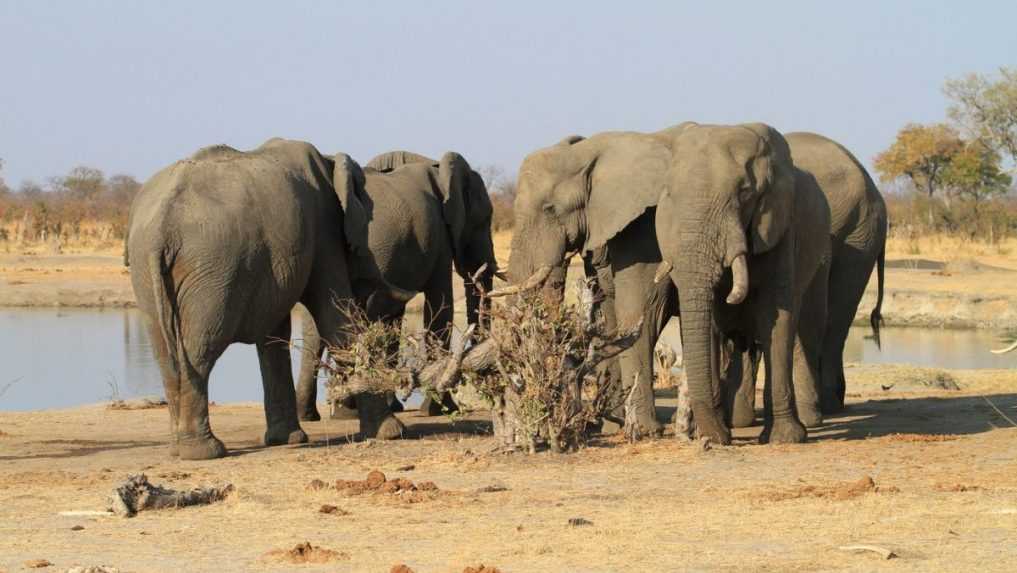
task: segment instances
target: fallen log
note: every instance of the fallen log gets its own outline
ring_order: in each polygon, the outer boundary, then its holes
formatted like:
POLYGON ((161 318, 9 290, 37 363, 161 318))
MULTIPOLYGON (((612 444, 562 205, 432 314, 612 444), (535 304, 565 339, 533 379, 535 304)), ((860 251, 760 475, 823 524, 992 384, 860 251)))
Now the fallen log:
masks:
POLYGON ((178 491, 151 484, 145 474, 130 475, 124 483, 115 489, 110 499, 110 506, 113 513, 122 517, 132 517, 141 511, 168 508, 175 508, 198 505, 205 505, 223 500, 234 490, 234 486, 228 483, 217 487, 198 488, 188 491, 178 491))

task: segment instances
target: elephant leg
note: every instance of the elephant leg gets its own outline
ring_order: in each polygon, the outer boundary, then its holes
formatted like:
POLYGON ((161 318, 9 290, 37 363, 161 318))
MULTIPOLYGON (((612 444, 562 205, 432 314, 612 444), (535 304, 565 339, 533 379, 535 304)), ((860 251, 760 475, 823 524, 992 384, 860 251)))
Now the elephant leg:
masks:
POLYGON ((738 336, 732 341, 731 350, 730 364, 727 370, 725 391, 726 409, 730 419, 730 426, 738 428, 751 426, 755 420, 756 379, 758 370, 758 354, 754 344, 743 337, 738 336))
POLYGON ((323 350, 323 345, 314 321, 309 312, 303 305, 297 305, 294 311, 300 314, 302 330, 302 341, 301 366, 298 379, 296 396, 298 417, 302 421, 319 421, 321 417, 316 406, 318 381, 317 376, 320 360, 323 350))
POLYGON ((662 429, 661 424, 656 419, 652 384, 653 378, 653 350, 661 331, 673 312, 674 296, 673 287, 668 280, 655 285, 653 280, 657 264, 634 263, 621 267, 612 261, 615 289, 615 311, 617 323, 624 329, 643 321, 641 334, 634 345, 619 355, 619 366, 627 410, 625 419, 626 431, 633 435, 659 435, 662 429))
MULTIPOLYGON (((592 281, 593 299, 592 313, 594 320, 602 320, 604 328, 607 332, 615 332, 618 326, 615 308, 615 292, 614 283, 606 246, 584 256, 584 270, 587 280, 592 281)), ((604 422, 601 426, 601 431, 606 434, 614 433, 621 430, 624 420, 624 396, 619 360, 615 357, 598 366, 598 378, 605 387, 608 396, 604 422)))
POLYGON ((264 438, 265 446, 304 443, 308 441, 306 433, 301 429, 297 415, 296 402, 289 346, 284 341, 289 341, 291 332, 291 320, 288 314, 271 333, 256 344, 262 377, 264 393, 264 406, 267 428, 264 438))
POLYGON ((360 421, 360 431, 363 437, 367 438, 388 439, 400 439, 405 431, 405 427, 392 413, 388 402, 388 398, 385 394, 363 393, 356 396, 357 411, 360 421))
POLYGON ((848 245, 844 245, 835 253, 829 276, 827 316, 826 332, 823 338, 820 366, 820 401, 823 413, 828 414, 836 413, 843 409, 845 390, 843 363, 843 353, 845 344, 858 307, 862 298, 875 262, 875 256, 871 256, 848 245))
POLYGON ((223 444, 212 432, 209 421, 208 404, 208 377, 215 360, 222 351, 216 352, 183 352, 178 360, 179 374, 173 392, 167 384, 167 401, 172 404, 171 394, 176 394, 177 412, 176 421, 177 429, 176 437, 178 454, 181 460, 201 460, 219 458, 225 456, 227 450, 223 444))
POLYGON ((764 355, 765 380, 764 401, 764 428, 759 439, 760 443, 800 443, 806 441, 807 431, 798 419, 794 401, 793 370, 793 353, 797 322, 794 312, 794 299, 791 286, 794 266, 792 261, 793 241, 789 236, 775 249, 768 253, 766 257, 776 257, 758 267, 770 271, 771 279, 767 287, 760 293, 758 302, 754 309, 755 327, 764 355))
POLYGON ((795 403, 799 420, 808 427, 820 426, 823 420, 820 405, 820 359, 826 322, 827 288, 827 272, 825 268, 821 268, 813 282, 804 293, 801 304, 794 350, 794 387, 795 403))
POLYGON ((164 384, 164 391, 168 406, 170 422, 170 434, 169 455, 176 458, 179 454, 178 441, 179 388, 180 377, 172 366, 162 331, 154 321, 148 321, 149 339, 154 350, 164 384))
MULTIPOLYGON (((425 302, 423 315, 424 325, 437 339, 442 341, 444 348, 448 348, 451 341, 451 333, 454 310, 451 273, 441 273, 425 289, 425 302)), ((437 416, 452 412, 458 411, 458 407, 452 398, 450 392, 444 392, 434 397, 429 393, 425 394, 424 399, 418 410, 428 416, 437 416)), ((445 268, 441 264, 438 268, 445 268)))

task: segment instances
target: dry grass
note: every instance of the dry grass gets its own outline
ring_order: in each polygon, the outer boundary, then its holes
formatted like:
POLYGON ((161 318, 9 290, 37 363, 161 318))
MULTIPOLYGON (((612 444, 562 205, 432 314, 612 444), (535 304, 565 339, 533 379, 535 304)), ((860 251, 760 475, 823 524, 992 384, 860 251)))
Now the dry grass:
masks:
MULTIPOLYGON (((881 391, 882 367, 848 368, 849 409, 812 433, 808 445, 755 446, 759 427, 736 430, 735 445, 704 450, 666 438, 629 444, 617 439, 597 439, 576 454, 523 456, 489 453, 494 445, 484 417, 470 416, 457 422, 400 413, 413 439, 393 442, 355 442, 356 422, 327 420, 303 424, 312 441, 304 447, 260 448, 265 415, 257 404, 223 404, 211 411, 213 428, 235 454, 223 460, 184 463, 166 456, 166 410, 117 411, 115 424, 103 406, 40 412, 0 413, 0 426, 12 434, 0 447, 0 570, 19 570, 28 559, 47 559, 60 571, 79 563, 102 562, 130 571, 276 571, 296 565, 262 558, 268 551, 292 549, 297 541, 349 555, 338 562, 300 564, 300 571, 384 571, 398 563, 419 572, 456 571, 485 562, 508 572, 712 570, 749 572, 760 571, 872 570, 875 557, 839 551, 838 547, 859 544, 884 546, 898 555, 892 566, 901 571, 965 570, 1010 571, 1017 555, 1011 542, 1017 531, 1017 432, 982 401, 984 395, 1012 417, 1017 413, 1017 371, 950 371, 962 389, 950 391, 921 386, 907 394, 881 391), (182 490, 202 484, 230 481, 238 491, 221 504, 140 514, 136 519, 73 518, 56 515, 58 511, 101 509, 109 492, 126 474, 143 472, 182 490), (375 469, 394 479, 437 483, 445 494, 425 503, 401 503, 397 495, 368 492, 352 496, 333 487, 307 488, 311 479, 363 481, 375 469), (194 552, 195 538, 216 550, 194 552), (593 523, 583 528, 568 525, 578 517, 593 523), (869 475, 875 485, 851 487, 869 475), (323 504, 337 507, 334 513, 321 513, 323 504)), ((660 399, 666 417, 674 400, 660 399)))

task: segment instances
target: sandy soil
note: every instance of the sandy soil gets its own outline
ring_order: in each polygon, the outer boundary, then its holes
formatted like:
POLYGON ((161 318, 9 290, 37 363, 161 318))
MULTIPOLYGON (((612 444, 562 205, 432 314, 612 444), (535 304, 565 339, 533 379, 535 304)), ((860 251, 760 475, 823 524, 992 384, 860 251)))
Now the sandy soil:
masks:
MULTIPOLYGON (((757 446, 752 441, 759 428, 738 431, 735 446, 708 449, 667 438, 630 445, 608 437, 575 454, 494 455, 485 417, 477 414, 457 423, 403 413, 413 439, 387 443, 356 441, 356 422, 325 421, 305 424, 313 443, 300 447, 261 448, 256 444, 265 424, 257 404, 223 404, 212 409, 213 427, 233 452, 227 459, 205 462, 178 462, 167 457, 165 408, 114 412, 101 405, 56 411, 0 414, 0 571, 22 571, 29 560, 45 559, 61 571, 73 565, 109 564, 127 571, 385 571, 403 562, 417 572, 456 572, 483 562, 509 572, 712 570, 716 571, 1013 571, 1017 564, 1017 428, 994 409, 1017 420, 1017 371, 940 371, 856 366, 848 370, 850 408, 814 433, 811 443, 797 446, 757 446), (154 483, 179 489, 232 481, 237 491, 224 502, 210 506, 140 513, 135 519, 59 516, 61 510, 103 510, 108 494, 130 473, 145 472, 154 483), (435 483, 438 492, 366 493, 308 488, 311 481, 362 480, 374 468, 394 478, 435 483), (851 544, 879 545, 896 553, 893 560, 838 549, 851 544), (313 546, 298 553, 311 563, 295 566, 284 552, 305 541, 313 546), (961 391, 929 388, 928 383, 953 379, 961 391), (579 517, 589 525, 569 525, 579 517)), ((669 415, 674 401, 664 395, 660 414, 669 415)))
MULTIPOLYGON (((964 328, 1017 328, 1017 259, 1007 247, 991 248, 969 244, 954 244, 944 239, 932 238, 918 254, 906 252, 906 245, 890 242, 884 309, 885 324, 899 326, 942 326, 964 328)), ((135 305, 127 271, 118 252, 107 251, 96 254, 0 254, 0 306, 48 307, 57 306, 96 307, 127 307, 135 305)), ((503 232, 495 236, 496 256, 506 266, 510 253, 511 232, 503 232)), ((875 279, 859 309, 857 322, 867 324, 869 314, 875 303, 875 279)), ((421 294, 408 305, 409 312, 420 311, 424 302, 421 294)), ((460 302, 463 296, 462 281, 455 276, 455 295, 460 302)), ((582 276, 581 261, 575 258, 571 276, 582 276)))

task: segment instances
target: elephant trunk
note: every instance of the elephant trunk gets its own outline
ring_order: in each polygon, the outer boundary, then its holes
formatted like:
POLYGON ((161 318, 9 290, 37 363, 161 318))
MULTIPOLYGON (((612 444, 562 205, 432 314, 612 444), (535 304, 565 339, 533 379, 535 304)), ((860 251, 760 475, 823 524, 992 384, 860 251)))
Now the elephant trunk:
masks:
POLYGON ((689 399, 700 435, 721 444, 730 443, 730 433, 724 422, 719 379, 719 351, 713 314, 714 294, 712 282, 709 276, 698 273, 684 261, 678 261, 678 269, 675 273, 681 311, 680 323, 683 352, 683 364, 688 383, 689 399))

